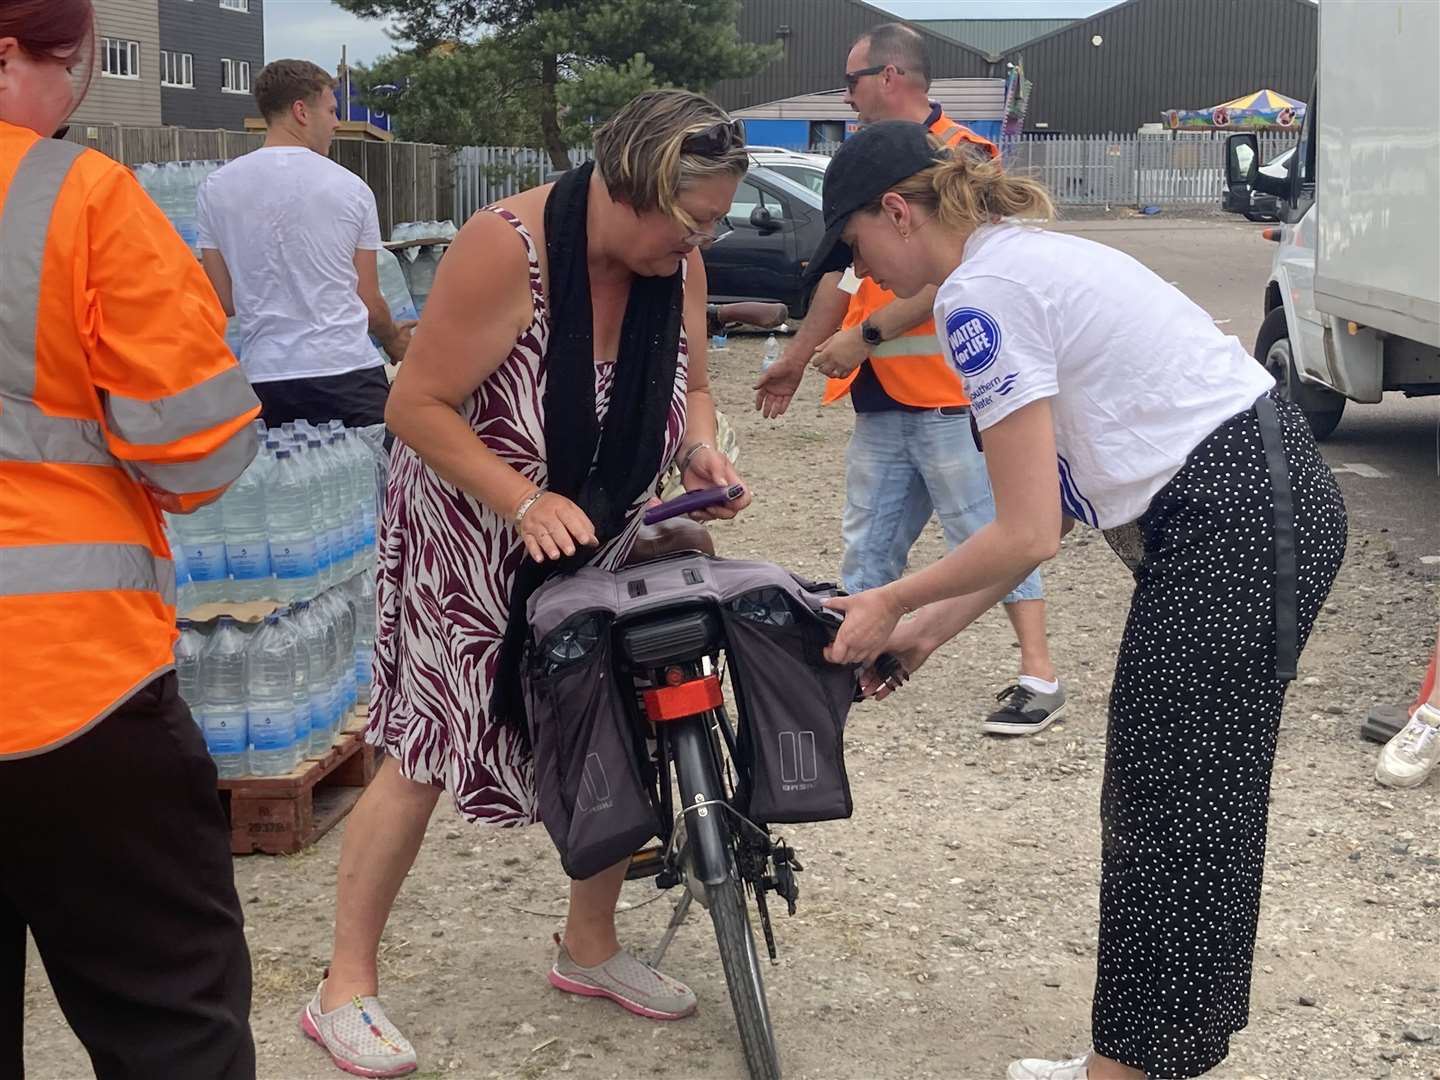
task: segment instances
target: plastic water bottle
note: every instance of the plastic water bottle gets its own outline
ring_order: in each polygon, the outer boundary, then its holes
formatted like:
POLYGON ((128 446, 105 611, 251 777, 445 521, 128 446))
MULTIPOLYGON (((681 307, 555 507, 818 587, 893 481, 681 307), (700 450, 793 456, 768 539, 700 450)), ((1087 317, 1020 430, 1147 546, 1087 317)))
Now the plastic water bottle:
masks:
POLYGON ((359 533, 357 560, 357 569, 368 570, 374 563, 378 509, 378 487, 376 458, 363 438, 355 429, 348 429, 344 432, 346 449, 353 473, 353 482, 358 505, 359 533))
POLYGON ((315 453, 310 447, 308 437, 303 437, 294 443, 291 450, 300 465, 300 470, 305 480, 311 525, 316 547, 316 586, 309 595, 315 595, 329 587, 333 578, 333 567, 329 531, 326 525, 326 502, 324 494, 324 476, 315 453))
POLYGON ((221 778, 232 778, 245 775, 249 772, 247 744, 246 638, 232 617, 223 615, 201 654, 202 718, 201 725, 207 746, 221 778))
POLYGON ((334 677, 338 656, 338 641, 332 621, 326 618, 309 602, 301 601, 293 605, 295 620, 304 637, 308 653, 311 709, 310 755, 325 753, 333 741, 338 722, 338 696, 335 692, 334 677))
POLYGON ((318 591, 317 545, 309 476, 292 450, 283 448, 275 451, 275 469, 269 476, 266 494, 266 516, 272 565, 278 596, 283 599, 307 597, 318 591))
POLYGON ((288 606, 279 611, 279 628, 290 640, 295 652, 295 682, 293 688, 296 734, 296 755, 299 760, 309 756, 312 707, 310 693, 310 664, 309 649, 302 629, 296 620, 293 606, 288 606))
POLYGON ((367 570, 355 575, 348 586, 356 617, 354 664, 359 699, 368 704, 370 687, 372 683, 372 663, 377 623, 376 593, 374 575, 367 570))
POLYGON ((189 619, 178 619, 177 624, 179 635, 174 646, 174 655, 180 695, 190 709, 198 725, 202 722, 203 687, 202 682, 202 653, 206 644, 206 639, 189 619))
POLYGON ((356 471, 343 431, 332 430, 328 438, 329 451, 335 463, 335 470, 340 502, 339 527, 343 537, 343 558, 344 578, 348 578, 359 569, 361 562, 361 547, 363 535, 363 525, 360 506, 360 494, 356 489, 356 471))
POLYGON ((308 441, 309 458, 313 459, 320 477, 323 508, 323 520, 327 545, 330 552, 330 573, 324 584, 331 588, 345 577, 347 569, 345 554, 347 542, 344 518, 345 508, 342 490, 343 480, 339 473, 341 467, 326 438, 319 437, 319 433, 308 441))
POLYGON ((779 359, 780 349, 776 336, 772 333, 766 340, 760 369, 762 373, 766 371, 779 359))
POLYGON ((320 598, 331 614, 336 626, 339 665, 338 678, 342 694, 341 720, 355 708, 358 700, 358 682, 353 661, 356 631, 356 616, 352 601, 347 590, 341 586, 327 592, 320 598))
POLYGON ((225 533, 222 513, 217 500, 189 514, 177 515, 175 519, 176 536, 183 548, 188 575, 192 586, 192 599, 195 605, 228 599, 229 587, 225 533))
POLYGON ((278 776, 290 772, 300 760, 296 743, 295 673, 296 653, 290 636, 279 627, 280 617, 273 613, 265 617, 264 623, 250 638, 246 653, 248 735, 251 771, 258 776, 278 776))
POLYGON ((725 328, 722 324, 717 331, 711 338, 711 351, 718 352, 728 350, 728 334, 725 328))
POLYGON ((230 599, 243 602, 269 596, 274 592, 274 578, 270 558, 266 502, 269 480, 275 464, 263 445, 261 451, 220 500, 226 543, 226 555, 231 579, 230 599))
POLYGON ((193 590, 184 545, 180 537, 175 516, 164 512, 164 527, 167 543, 170 549, 176 580, 176 611, 186 611, 194 605, 193 590))

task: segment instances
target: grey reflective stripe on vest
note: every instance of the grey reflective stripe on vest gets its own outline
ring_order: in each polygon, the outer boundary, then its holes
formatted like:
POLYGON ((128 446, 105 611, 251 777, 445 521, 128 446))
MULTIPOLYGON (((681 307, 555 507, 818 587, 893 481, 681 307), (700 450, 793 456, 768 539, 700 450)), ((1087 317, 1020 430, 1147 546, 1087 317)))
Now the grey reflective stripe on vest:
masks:
POLYGON ((0 396, 25 400, 33 398, 35 387, 35 354, 39 291, 46 238, 54 204, 73 164, 86 149, 77 144, 42 138, 35 143, 22 159, 5 194, 3 209, 0 213, 0 327, 0 396))
POLYGON ((909 334, 884 341, 870 350, 869 355, 872 359, 921 356, 928 358, 941 354, 941 343, 934 333, 926 334, 909 334))
POLYGON ((147 546, 112 543, 76 543, 0 548, 0 597, 81 592, 143 591, 160 593, 165 603, 171 606, 175 604, 175 579, 173 561, 156 556, 147 546))
POLYGON ((105 411, 110 429, 118 438, 131 445, 146 446, 167 444, 233 419, 237 416, 236 401, 252 394, 248 380, 239 366, 231 366, 205 381, 185 390, 155 401, 132 399, 112 392, 106 396, 105 411))
POLYGON ((951 140, 956 138, 962 131, 961 125, 952 123, 952 125, 937 137, 941 142, 947 146, 951 144, 951 140))
POLYGON ((245 425, 214 451, 195 461, 180 463, 160 463, 141 461, 130 461, 125 463, 155 487, 165 492, 180 495, 208 492, 226 486, 241 474, 257 454, 258 446, 254 429, 249 425, 245 425))
POLYGON ((70 464, 115 465, 100 424, 93 420, 49 416, 33 403, 36 380, 35 356, 40 284, 48 228, 58 194, 84 148, 76 144, 40 138, 23 157, 6 192, 0 216, 0 460, 70 464))

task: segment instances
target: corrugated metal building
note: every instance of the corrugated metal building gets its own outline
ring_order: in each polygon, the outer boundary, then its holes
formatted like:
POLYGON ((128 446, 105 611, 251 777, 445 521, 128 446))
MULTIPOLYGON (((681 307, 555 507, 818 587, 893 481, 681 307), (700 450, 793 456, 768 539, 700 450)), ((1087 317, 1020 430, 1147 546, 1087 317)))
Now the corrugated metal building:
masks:
MULTIPOLYGON (((1125 0, 1111 8, 1011 48, 996 59, 912 21, 927 39, 934 78, 979 78, 1004 76, 1009 61, 1020 60, 1033 87, 1026 122, 1026 131, 1078 134, 1124 133, 1161 120, 1162 109, 1206 107, 1264 87, 1307 100, 1314 77, 1318 27, 1317 8, 1311 0, 1125 0)), ((785 55, 754 77, 720 83, 713 92, 721 105, 737 110, 843 86, 843 64, 850 45, 864 30, 897 17, 860 0, 744 0, 738 25, 741 38, 757 43, 783 42, 785 55)))
MULTIPOLYGON (((866 29, 896 20, 896 16, 859 0, 743 0, 738 26, 740 38, 751 42, 783 44, 784 56, 751 78, 721 82, 711 91, 717 102, 732 110, 842 87, 845 59, 852 42, 866 29)), ((927 40, 933 75, 937 78, 974 78, 994 75, 989 60, 976 50, 917 25, 927 40)))
POLYGON ((1128 0, 1111 8, 1011 50, 1010 57, 1022 59, 1025 75, 1033 84, 1025 130, 1082 134, 1134 132, 1143 124, 1160 123, 1162 109, 1204 108, 1265 87, 1304 101, 1310 97, 1316 67, 1318 8, 1309 0, 1128 0))
POLYGON ((1023 43, 1067 27, 1074 22, 1074 18, 1024 19, 997 18, 993 19, 933 19, 913 20, 913 25, 924 28, 972 47, 990 56, 1002 57, 1009 51, 1023 43))

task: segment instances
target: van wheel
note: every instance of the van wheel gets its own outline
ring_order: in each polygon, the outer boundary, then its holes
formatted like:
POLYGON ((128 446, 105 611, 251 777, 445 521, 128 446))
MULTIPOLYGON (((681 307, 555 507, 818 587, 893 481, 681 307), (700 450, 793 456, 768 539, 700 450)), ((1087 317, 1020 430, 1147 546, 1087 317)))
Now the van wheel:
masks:
POLYGON ((1254 354, 1275 380, 1279 396, 1300 406, 1317 441, 1325 440, 1336 428, 1342 417, 1346 398, 1326 388, 1301 381, 1295 368, 1284 307, 1280 305, 1274 308, 1266 315, 1256 340, 1254 354))

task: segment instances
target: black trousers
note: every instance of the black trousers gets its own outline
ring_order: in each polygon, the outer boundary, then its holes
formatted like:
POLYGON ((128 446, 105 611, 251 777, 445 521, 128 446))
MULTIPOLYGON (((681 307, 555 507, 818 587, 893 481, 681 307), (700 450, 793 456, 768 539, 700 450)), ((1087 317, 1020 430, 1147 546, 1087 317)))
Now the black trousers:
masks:
POLYGON ((251 385, 262 405, 261 419, 270 427, 301 419, 317 424, 333 419, 341 420, 346 427, 363 427, 384 423, 384 413, 389 391, 389 382, 383 365, 333 376, 255 383, 251 385))
MULTIPOLYGON (((1258 417, 1253 409, 1226 422, 1202 443, 1138 521, 1144 549, 1112 689, 1102 801, 1102 858, 1099 947, 1093 1013, 1094 1048, 1156 1080, 1198 1077, 1225 1060, 1231 1035, 1248 1023, 1252 959, 1260 904, 1271 772, 1287 683, 1278 678, 1276 534, 1272 489, 1258 417)), ((1298 649, 1303 647, 1341 565, 1348 535, 1344 500, 1299 408, 1276 402, 1294 506, 1298 649)))
POLYGON ((250 1026, 251 968, 229 850, 229 832, 216 790, 216 772, 171 672, 151 682, 114 713, 77 739, 44 754, 0 762, 0 1079, 23 1077, 22 1032, 27 927, 33 936, 61 1009, 88 1052, 98 1080, 178 1078, 248 1080, 256 1075, 250 1026))

